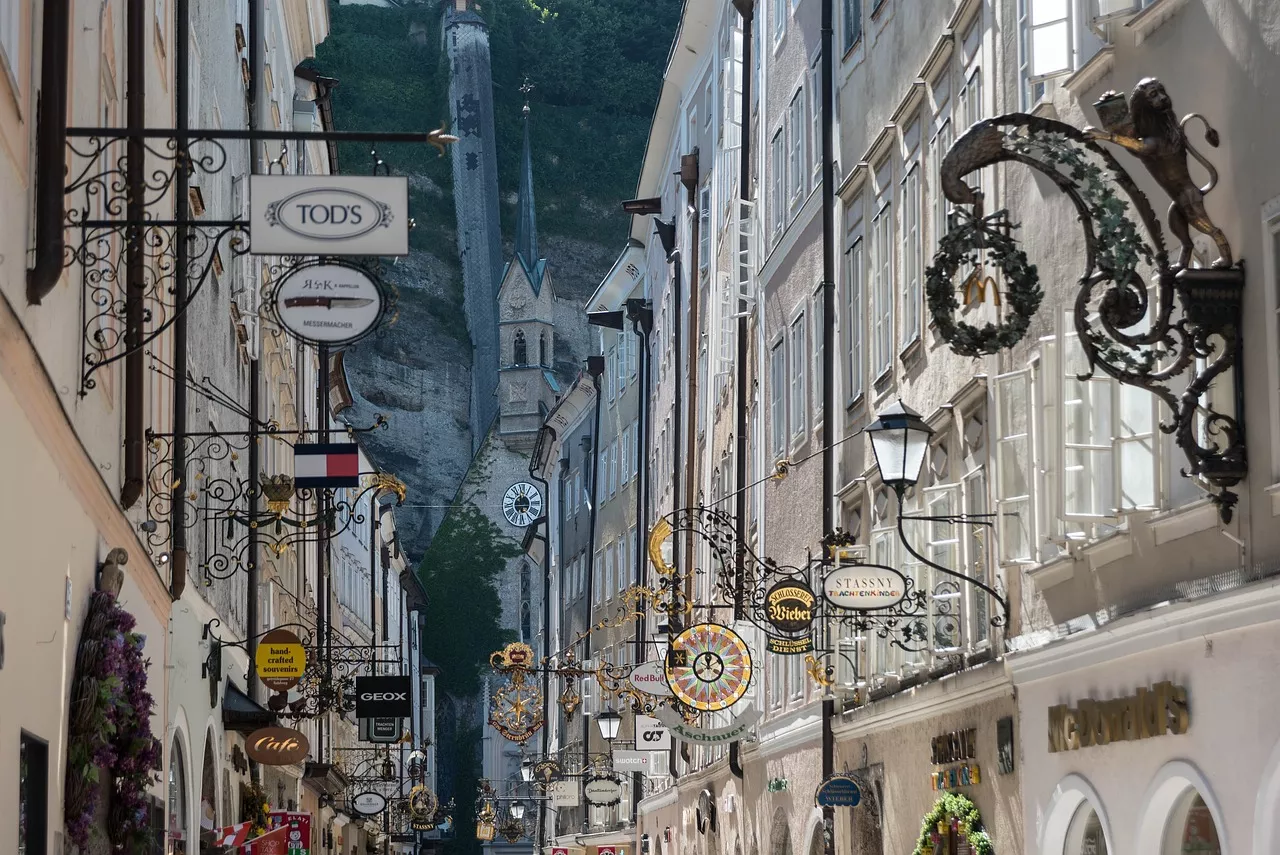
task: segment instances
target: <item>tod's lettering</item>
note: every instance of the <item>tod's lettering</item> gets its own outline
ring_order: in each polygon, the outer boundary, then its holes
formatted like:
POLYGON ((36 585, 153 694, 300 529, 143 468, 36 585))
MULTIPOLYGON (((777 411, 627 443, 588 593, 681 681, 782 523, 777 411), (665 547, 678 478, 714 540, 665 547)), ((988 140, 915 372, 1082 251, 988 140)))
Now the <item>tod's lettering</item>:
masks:
POLYGON ((1049 751, 1053 753, 1109 744, 1115 742, 1153 738, 1167 733, 1184 734, 1189 730, 1190 718, 1187 689, 1167 681, 1154 684, 1149 688, 1138 688, 1134 695, 1103 701, 1089 699, 1078 701, 1074 708, 1064 705, 1052 706, 1048 712, 1048 731, 1049 751))

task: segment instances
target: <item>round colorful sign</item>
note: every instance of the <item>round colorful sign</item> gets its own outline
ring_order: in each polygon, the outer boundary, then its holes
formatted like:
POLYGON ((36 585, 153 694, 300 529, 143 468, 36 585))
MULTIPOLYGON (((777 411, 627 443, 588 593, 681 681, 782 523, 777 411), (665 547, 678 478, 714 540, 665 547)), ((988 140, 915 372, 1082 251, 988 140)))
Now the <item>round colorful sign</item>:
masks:
POLYGON ((741 699, 749 687, 752 670, 750 650, 742 637, 732 630, 721 625, 708 623, 695 625, 683 631, 672 640, 665 671, 668 684, 678 700, 698 711, 717 711, 727 708, 741 699))
POLYGON ((369 273, 353 265, 330 263, 300 265, 285 273, 272 295, 272 303, 277 317, 284 328, 297 339, 315 345, 343 345, 356 341, 368 333, 382 319, 383 297, 381 289, 369 273))
POLYGON ((871 564, 838 566, 823 579, 823 595, 828 602, 840 609, 861 611, 887 609, 899 604, 906 597, 907 579, 898 571, 890 567, 871 564))
POLYGON ((283 629, 274 629, 265 634, 259 641, 255 656, 255 669, 264 686, 273 691, 280 692, 287 691, 297 685, 306 670, 306 652, 301 640, 291 631, 283 629))

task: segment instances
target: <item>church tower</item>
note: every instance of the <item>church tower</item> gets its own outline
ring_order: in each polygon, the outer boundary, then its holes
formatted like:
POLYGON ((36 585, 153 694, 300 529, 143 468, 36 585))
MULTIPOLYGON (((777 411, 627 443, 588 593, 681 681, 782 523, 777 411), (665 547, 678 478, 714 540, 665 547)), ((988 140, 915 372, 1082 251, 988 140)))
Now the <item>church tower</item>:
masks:
MULTIPOLYGON (((530 109, 527 100, 523 108, 523 145, 514 252, 506 267, 498 294, 499 320, 499 435, 508 447, 523 451, 532 449, 537 433, 561 391, 552 370, 554 345, 554 294, 546 259, 539 256, 537 238, 530 131, 530 109)), ((527 94, 532 88, 527 82, 520 89, 527 94)))
POLYGON ((449 99, 452 132, 460 138, 451 148, 458 247, 463 276, 464 309, 473 346, 471 403, 469 417, 474 453, 480 446, 496 418, 499 353, 495 296, 500 282, 502 258, 492 78, 488 27, 479 12, 478 0, 441 0, 442 36, 450 70, 449 99))

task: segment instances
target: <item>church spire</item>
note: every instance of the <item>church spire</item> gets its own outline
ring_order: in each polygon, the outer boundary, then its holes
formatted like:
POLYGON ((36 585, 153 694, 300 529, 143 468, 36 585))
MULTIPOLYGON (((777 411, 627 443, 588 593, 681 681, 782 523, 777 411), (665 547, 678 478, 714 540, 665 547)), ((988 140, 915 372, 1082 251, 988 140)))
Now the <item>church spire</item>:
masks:
MULTIPOLYGON (((532 272, 537 269, 539 261, 537 242, 536 221, 533 187, 531 144, 529 122, 530 109, 527 95, 535 88, 526 78, 519 90, 525 94, 525 103, 522 110, 523 120, 523 147, 515 240, 515 251, 522 261, 526 270, 532 272)), ((539 283, 533 283, 536 291, 539 283)))

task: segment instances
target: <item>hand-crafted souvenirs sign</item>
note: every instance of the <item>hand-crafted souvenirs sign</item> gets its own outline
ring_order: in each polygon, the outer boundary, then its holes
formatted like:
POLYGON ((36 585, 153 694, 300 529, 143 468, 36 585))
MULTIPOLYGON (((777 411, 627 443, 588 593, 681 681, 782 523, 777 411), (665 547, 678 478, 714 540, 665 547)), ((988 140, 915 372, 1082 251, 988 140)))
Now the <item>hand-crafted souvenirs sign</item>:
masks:
POLYGON ((906 579, 900 572, 890 567, 871 564, 838 565, 823 579, 823 596, 830 604, 840 609, 861 611, 893 608, 906 597, 906 579))
POLYGON ((402 256, 408 254, 408 234, 409 226, 407 177, 350 177, 302 175, 255 175, 250 178, 251 253, 255 254, 294 255, 317 255, 402 256))
POLYGON ((851 775, 836 773, 824 780, 816 790, 815 799, 816 805, 820 807, 855 807, 861 802, 861 790, 851 775))
POLYGON ((306 664, 306 655, 302 642, 293 632, 283 629, 274 629, 267 633, 260 639, 255 656, 255 670, 263 685, 274 692, 284 692, 296 686, 305 672, 306 664))
POLYGON ((263 765, 278 766, 292 765, 300 762, 308 756, 310 746, 307 737, 302 732, 289 728, 269 727, 256 730, 248 736, 246 748, 249 758, 263 765))
POLYGON ((668 727, 672 736, 683 741, 703 745, 734 742, 743 738, 751 727, 761 718, 761 712, 754 710, 748 710, 735 718, 727 725, 719 728, 700 728, 688 725, 678 713, 666 707, 661 707, 655 711, 655 716, 668 727))
POLYGON ((355 342, 371 331, 382 318, 385 301, 380 286, 368 272, 351 264, 328 262, 299 265, 284 273, 271 295, 271 305, 280 325, 298 340, 314 345, 340 346, 355 342))
POLYGON ((800 580, 783 580, 774 585, 765 595, 764 605, 766 618, 779 635, 770 635, 766 642, 766 650, 776 654, 802 654, 813 650, 813 640, 809 633, 813 619, 816 596, 806 583, 800 580))

